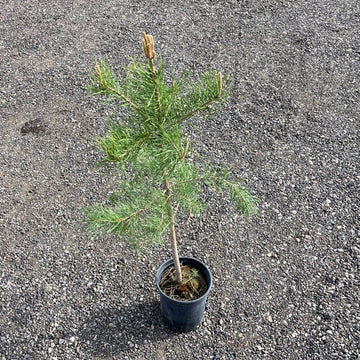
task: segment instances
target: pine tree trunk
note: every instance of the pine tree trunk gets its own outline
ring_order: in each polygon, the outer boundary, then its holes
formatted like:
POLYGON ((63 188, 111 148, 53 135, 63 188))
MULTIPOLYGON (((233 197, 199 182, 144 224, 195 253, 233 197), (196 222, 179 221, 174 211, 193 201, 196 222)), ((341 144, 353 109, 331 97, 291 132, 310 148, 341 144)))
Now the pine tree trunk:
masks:
POLYGON ((175 229, 175 220, 173 207, 171 199, 171 193, 170 186, 165 174, 164 175, 164 184, 166 193, 167 201, 168 213, 170 222, 169 226, 170 234, 170 241, 175 270, 176 281, 180 284, 181 282, 182 284, 182 277, 181 270, 178 253, 175 229))
POLYGON ((176 280, 179 284, 182 283, 182 277, 181 270, 178 253, 177 246, 177 245, 174 222, 172 221, 171 220, 170 227, 170 238, 172 253, 174 264, 175 270, 176 280))

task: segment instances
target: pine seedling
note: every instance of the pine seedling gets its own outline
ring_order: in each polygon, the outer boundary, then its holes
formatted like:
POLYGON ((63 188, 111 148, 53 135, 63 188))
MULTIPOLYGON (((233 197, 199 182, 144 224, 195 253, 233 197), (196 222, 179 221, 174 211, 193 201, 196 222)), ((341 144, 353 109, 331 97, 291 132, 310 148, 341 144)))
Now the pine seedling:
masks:
POLYGON ((88 231, 92 234, 116 233, 140 251, 144 247, 161 242, 165 236, 169 236, 177 283, 183 282, 177 247, 175 225, 177 209, 185 210, 197 215, 205 208, 201 200, 201 183, 227 194, 239 213, 248 216, 256 212, 254 199, 244 188, 240 180, 231 180, 231 174, 225 169, 219 171, 208 165, 203 169, 188 157, 191 150, 191 140, 186 137, 184 128, 196 116, 208 116, 216 113, 226 101, 231 91, 231 83, 228 77, 216 71, 208 71, 192 80, 186 72, 166 82, 161 57, 155 54, 153 36, 143 33, 142 45, 146 59, 142 61, 132 60, 121 77, 117 77, 111 67, 104 61, 97 62, 87 90, 90 95, 97 95, 113 101, 120 109, 116 120, 112 121, 107 135, 96 140, 97 147, 104 155, 101 165, 110 164, 122 173, 118 189, 109 196, 109 205, 96 205, 86 209, 88 231))

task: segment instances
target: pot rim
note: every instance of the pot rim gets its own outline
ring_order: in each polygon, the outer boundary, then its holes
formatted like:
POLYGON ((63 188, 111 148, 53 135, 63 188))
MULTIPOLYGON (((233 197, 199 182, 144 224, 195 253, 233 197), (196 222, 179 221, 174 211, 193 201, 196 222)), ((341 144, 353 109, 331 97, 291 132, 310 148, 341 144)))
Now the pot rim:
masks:
POLYGON ((183 260, 189 260, 198 264, 199 264, 200 268, 199 270, 202 271, 207 272, 209 276, 208 287, 207 291, 200 297, 196 299, 183 301, 175 299, 165 294, 161 289, 159 284, 162 275, 168 268, 174 264, 173 258, 169 259, 161 264, 156 273, 155 279, 157 288, 161 295, 172 301, 176 303, 183 304, 193 304, 201 301, 208 296, 212 286, 212 276, 210 271, 206 265, 201 261, 195 258, 191 257, 181 256, 183 257, 179 257, 180 262, 183 260))

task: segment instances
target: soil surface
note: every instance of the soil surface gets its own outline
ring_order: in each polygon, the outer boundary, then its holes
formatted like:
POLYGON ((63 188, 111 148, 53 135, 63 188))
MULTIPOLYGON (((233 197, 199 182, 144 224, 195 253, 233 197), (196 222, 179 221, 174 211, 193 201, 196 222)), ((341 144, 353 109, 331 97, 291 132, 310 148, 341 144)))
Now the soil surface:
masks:
POLYGON ((356 0, 161 1, 115 0, 0 0, 0 282, 0 360, 49 359, 54 360, 161 359, 358 359, 360 355, 360 289, 359 285, 360 227, 359 85, 360 81, 360 2, 356 0), (205 161, 228 165, 258 200, 259 214, 249 220, 237 217, 226 199, 208 190, 205 195, 208 201, 207 211, 198 218, 184 218, 177 226, 180 255, 196 257, 210 267, 214 282, 202 323, 191 333, 181 334, 170 331, 162 324, 154 278, 156 269, 171 256, 166 245, 151 249, 142 257, 112 236, 89 238, 83 231, 83 207, 102 201, 114 185, 114 174, 92 167, 101 155, 93 148, 93 139, 105 132, 109 108, 96 99, 86 97, 84 86, 95 59, 107 58, 118 72, 128 61, 128 56, 142 56, 141 39, 142 30, 155 36, 155 51, 161 52, 168 70, 200 72, 212 68, 229 74, 234 80, 234 91, 227 109, 211 120, 198 119, 190 134, 205 161))
POLYGON ((159 285, 162 292, 171 298, 176 300, 183 301, 188 301, 195 300, 203 296, 207 292, 209 288, 204 277, 201 272, 197 269, 188 265, 181 265, 182 282, 178 283, 176 280, 175 267, 171 267, 164 272, 160 280, 159 285))

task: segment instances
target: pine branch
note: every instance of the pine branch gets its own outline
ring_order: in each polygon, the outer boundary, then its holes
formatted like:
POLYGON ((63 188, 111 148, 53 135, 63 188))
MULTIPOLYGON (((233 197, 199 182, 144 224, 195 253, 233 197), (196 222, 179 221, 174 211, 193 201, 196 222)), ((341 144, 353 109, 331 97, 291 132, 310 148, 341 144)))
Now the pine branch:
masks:
MULTIPOLYGON (((107 206, 98 206, 94 208, 89 208, 85 209, 85 214, 88 218, 87 227, 89 234, 110 233, 115 233, 125 235, 130 243, 138 249, 148 243, 160 242, 166 225, 165 210, 160 206, 159 201, 163 202, 164 192, 158 192, 151 200, 140 206, 137 206, 134 194, 129 189, 133 196, 128 197, 128 201, 124 202, 114 199, 115 207, 107 206), (148 237, 152 238, 148 241, 144 239, 148 237)), ((141 203, 144 198, 137 198, 141 203)))
MULTIPOLYGON (((176 181, 177 188, 184 188, 185 185, 190 184, 196 184, 203 183, 215 187, 219 191, 223 192, 226 191, 232 203, 234 204, 236 211, 248 217, 256 213, 255 199, 245 190, 240 181, 232 182, 228 180, 228 174, 226 170, 223 170, 220 174, 210 168, 204 175, 195 176, 195 177, 181 181, 176 181)), ((180 194, 175 195, 181 199, 182 199, 187 197, 180 194)), ((189 197, 194 197, 196 196, 193 192, 189 197)))
POLYGON ((204 209, 204 205, 201 203, 193 199, 193 200, 189 198, 179 194, 175 192, 173 192, 173 195, 176 200, 177 198, 177 202, 179 202, 179 200, 183 201, 183 206, 189 210, 191 214, 198 215, 204 209), (188 205, 185 206, 184 203, 188 205))
POLYGON ((137 153, 141 148, 144 143, 148 140, 151 134, 138 134, 134 132, 130 129, 124 128, 126 127, 119 128, 119 125, 113 124, 108 136, 104 138, 99 138, 96 142, 97 147, 104 152, 107 157, 99 162, 100 165, 106 163, 117 163, 122 164, 130 160, 131 156, 135 158, 137 153))
POLYGON ((202 78, 198 78, 197 82, 190 85, 190 91, 187 97, 187 101, 183 105, 184 108, 188 108, 192 109, 178 119, 178 123, 182 123, 188 119, 192 117, 199 112, 210 108, 211 105, 215 103, 224 101, 229 94, 230 88, 230 84, 227 83, 229 78, 225 77, 225 87, 222 73, 216 73, 212 71, 204 74, 202 78))
POLYGON ((93 83, 87 86, 88 92, 92 95, 96 95, 103 94, 108 96, 117 98, 123 100, 126 104, 130 105, 134 110, 138 109, 138 106, 136 105, 127 97, 120 91, 119 84, 117 80, 116 76, 111 67, 107 65, 104 61, 100 61, 100 63, 96 62, 95 69, 96 75, 92 77, 93 83))

